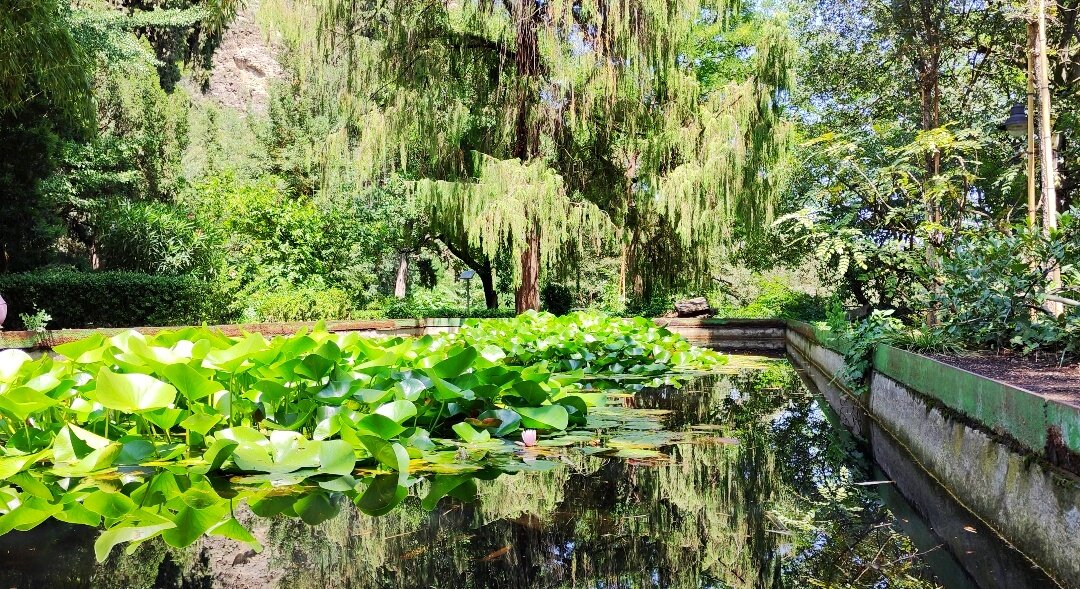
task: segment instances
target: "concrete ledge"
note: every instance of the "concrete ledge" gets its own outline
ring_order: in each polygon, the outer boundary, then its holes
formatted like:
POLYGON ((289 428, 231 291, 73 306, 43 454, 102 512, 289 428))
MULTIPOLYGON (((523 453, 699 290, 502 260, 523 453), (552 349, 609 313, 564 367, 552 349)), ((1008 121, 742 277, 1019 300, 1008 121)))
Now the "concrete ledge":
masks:
POLYGON ((1072 453, 1080 453, 1080 408, 1050 399, 1045 396, 964 370, 921 355, 885 345, 877 346, 874 358, 875 370, 985 426, 1000 435, 1008 436, 1036 454, 1048 453, 1048 458, 1054 460, 1060 452, 1052 446, 1059 444, 1072 453))
POLYGON ((984 432, 951 418, 940 409, 928 404, 902 384, 876 372, 871 383, 870 414, 909 451, 912 456, 964 505, 1024 553, 1030 555, 1055 578, 1071 588, 1080 586, 1080 515, 1080 482, 1073 476, 1030 460, 984 432))
POLYGON ((784 348, 785 323, 779 320, 757 319, 703 319, 657 318, 653 320, 660 326, 680 335, 695 345, 726 351, 782 352, 784 348))
MULTIPOLYGON (((1029 557, 1064 587, 1080 587, 1080 478, 1048 461, 1045 449, 1048 427, 1055 426, 1072 436, 1080 426, 1080 417, 1071 406, 1056 403, 1036 394, 959 369, 924 356, 886 346, 877 348, 868 393, 855 393, 836 377, 844 370, 844 356, 822 330, 795 323, 787 332, 788 351, 796 364, 853 433, 869 441, 876 458, 883 434, 902 446, 912 462, 939 482, 962 506, 1029 557)), ((904 462, 884 455, 879 462, 895 473, 904 462)), ((999 571, 1006 582, 1013 573, 999 571)), ((968 571, 977 578, 986 572, 968 571)))
MULTIPOLYGON (((782 352, 784 348, 785 323, 779 320, 757 319, 694 319, 660 318, 655 320, 657 324, 683 336, 694 344, 726 351, 782 352)), ((330 332, 359 332, 369 335, 393 335, 416 336, 457 331, 466 320, 461 318, 428 318, 424 319, 398 319, 324 322, 330 332)), ((110 336, 134 329, 148 335, 167 330, 181 329, 185 326, 151 327, 55 330, 42 333, 22 331, 0 331, 0 348, 40 349, 47 350, 57 345, 99 334, 110 336)), ((312 329, 317 322, 288 322, 227 325, 214 325, 209 328, 229 336, 236 336, 246 333, 260 333, 267 336, 291 334, 302 329, 312 329)))
MULTIPOLYGON (((0 349, 12 348, 31 349, 49 349, 55 346, 99 334, 110 336, 133 330, 148 335, 181 329, 188 326, 153 327, 51 330, 43 333, 24 331, 0 331, 0 349)), ((233 337, 248 333, 258 333, 268 336, 292 334, 302 329, 313 329, 317 322, 283 322, 281 323, 269 323, 214 325, 206 327, 228 336, 233 337)), ((327 330, 333 332, 385 332, 389 335, 396 331, 414 329, 423 325, 419 320, 361 320, 359 321, 338 321, 324 322, 327 330)))

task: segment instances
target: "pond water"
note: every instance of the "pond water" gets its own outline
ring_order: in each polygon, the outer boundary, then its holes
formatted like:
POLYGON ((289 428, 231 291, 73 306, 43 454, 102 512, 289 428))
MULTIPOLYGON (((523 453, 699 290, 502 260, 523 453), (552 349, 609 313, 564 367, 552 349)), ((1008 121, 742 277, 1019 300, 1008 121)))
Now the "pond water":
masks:
POLYGON ((623 587, 1051 587, 1052 583, 954 503, 880 435, 873 448, 853 440, 786 361, 741 357, 726 374, 697 377, 682 385, 648 388, 633 395, 613 395, 613 405, 592 411, 588 426, 555 445, 521 449, 519 458, 498 471, 489 469, 473 474, 475 501, 444 497, 429 511, 421 502, 421 485, 414 485, 402 505, 380 517, 367 516, 339 495, 327 494, 337 513, 315 527, 285 516, 259 517, 240 505, 235 514, 265 547, 259 554, 231 540, 206 536, 187 549, 170 549, 158 538, 127 552, 118 547, 101 565, 94 558, 94 529, 55 522, 0 537, 0 587, 287 587, 292 588, 623 587), (603 449, 590 442, 593 437, 606 439, 603 449))

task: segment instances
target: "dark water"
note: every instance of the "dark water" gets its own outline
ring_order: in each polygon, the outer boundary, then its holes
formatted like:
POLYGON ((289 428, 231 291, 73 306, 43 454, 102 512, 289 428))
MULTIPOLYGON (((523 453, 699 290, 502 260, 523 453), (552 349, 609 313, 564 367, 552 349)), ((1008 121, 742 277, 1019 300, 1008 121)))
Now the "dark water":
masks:
POLYGON ((284 517, 261 519, 241 509, 238 514, 266 547, 258 554, 228 540, 206 537, 190 549, 174 550, 152 540, 125 554, 118 548, 104 564, 94 562, 95 530, 54 523, 0 537, 0 587, 182 587, 399 588, 548 587, 633 588, 660 587, 1052 587, 1052 583, 954 503, 918 470, 883 432, 871 432, 870 445, 853 440, 784 361, 770 361, 732 374, 700 378, 681 388, 648 389, 622 401, 623 407, 596 413, 590 428, 618 428, 630 458, 592 455, 587 447, 547 451, 540 462, 554 467, 511 474, 489 474, 477 482, 478 501, 443 500, 429 513, 415 495, 390 514, 373 519, 345 503, 337 516, 315 527, 284 517), (668 439, 656 427, 686 434, 653 456, 654 444, 668 439))

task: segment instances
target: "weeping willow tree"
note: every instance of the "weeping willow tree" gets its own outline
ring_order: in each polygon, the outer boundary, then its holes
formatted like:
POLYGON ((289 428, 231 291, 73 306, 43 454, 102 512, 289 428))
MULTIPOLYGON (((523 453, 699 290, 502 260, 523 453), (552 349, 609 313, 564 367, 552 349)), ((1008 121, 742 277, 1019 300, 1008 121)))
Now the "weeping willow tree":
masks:
MULTIPOLYGON (((594 246, 599 247, 601 236, 610 232, 610 221, 595 204, 569 198, 562 177, 541 160, 523 162, 517 159, 500 160, 477 153, 478 179, 474 182, 453 182, 424 179, 416 183, 418 197, 427 207, 428 218, 443 230, 442 234, 449 243, 464 243, 472 250, 479 251, 481 259, 490 260, 507 251, 512 260, 520 260, 520 265, 513 266, 515 282, 535 287, 541 268, 556 266, 558 254, 582 243, 582 235, 591 235, 594 246)), ((522 298, 531 291, 520 289, 517 303, 519 310, 530 307, 533 303, 522 298)))
POLYGON ((791 45, 780 26, 762 26, 750 48, 717 41, 746 14, 726 0, 363 0, 323 0, 323 47, 348 57, 351 95, 359 113, 380 112, 380 125, 367 131, 392 137, 387 162, 426 182, 417 183, 443 239, 488 261, 496 252, 513 257, 518 311, 539 306, 538 283, 541 270, 567 258, 559 254, 609 235, 621 246, 624 280, 638 297, 663 284, 708 278, 715 249, 767 221, 783 181, 772 169, 785 157, 789 132, 781 117, 780 97, 788 85, 791 45), (742 64, 735 68, 714 67, 732 58, 742 64), (599 211, 609 222, 597 221, 599 211))

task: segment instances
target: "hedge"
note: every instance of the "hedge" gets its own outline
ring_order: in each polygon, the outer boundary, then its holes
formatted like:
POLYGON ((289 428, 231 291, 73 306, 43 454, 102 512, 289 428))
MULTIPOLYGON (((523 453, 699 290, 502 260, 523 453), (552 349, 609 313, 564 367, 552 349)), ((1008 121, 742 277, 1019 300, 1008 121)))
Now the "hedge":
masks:
POLYGON ((117 271, 84 272, 71 269, 44 269, 22 273, 0 274, 0 294, 8 304, 8 318, 3 327, 8 330, 24 328, 19 316, 23 313, 32 314, 36 309, 46 311, 52 318, 46 326, 50 329, 100 327, 121 327, 214 324, 227 320, 227 298, 213 285, 191 276, 167 276, 117 271))

